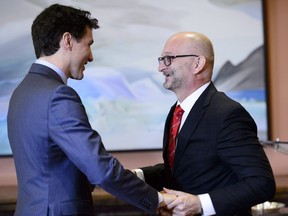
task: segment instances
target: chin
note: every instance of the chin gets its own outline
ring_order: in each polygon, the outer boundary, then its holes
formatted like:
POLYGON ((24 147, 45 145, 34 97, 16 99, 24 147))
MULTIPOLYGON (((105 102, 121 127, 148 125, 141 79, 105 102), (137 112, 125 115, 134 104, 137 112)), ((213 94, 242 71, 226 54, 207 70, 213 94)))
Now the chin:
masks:
POLYGON ((83 74, 82 76, 78 76, 77 79, 78 80, 82 80, 84 78, 83 74))
POLYGON ((171 87, 172 86, 167 83, 163 83, 163 86, 164 88, 169 90, 171 87))
POLYGON ((76 80, 82 80, 84 76, 80 76, 74 77, 76 76, 72 76, 69 78, 76 80))
POLYGON ((78 73, 74 74, 73 79, 78 80, 82 80, 84 76, 84 75, 83 71, 79 71, 78 73))

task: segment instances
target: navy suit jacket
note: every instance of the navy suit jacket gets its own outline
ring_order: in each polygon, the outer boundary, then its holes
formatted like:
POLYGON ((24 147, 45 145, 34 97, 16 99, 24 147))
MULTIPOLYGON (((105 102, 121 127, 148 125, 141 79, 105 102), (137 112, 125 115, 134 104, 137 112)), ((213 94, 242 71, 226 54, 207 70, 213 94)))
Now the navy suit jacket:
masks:
POLYGON ((106 152, 98 133, 91 128, 83 105, 77 93, 70 87, 65 85, 57 73, 48 67, 38 64, 33 64, 25 78, 16 89, 11 97, 8 114, 8 134, 15 162, 18 184, 18 197, 15 215, 35 215, 39 216, 44 215, 54 216, 67 215, 93 215, 91 190, 95 184, 119 198, 136 206, 149 213, 155 213, 158 205, 158 195, 155 189, 147 185, 130 171, 124 169, 118 161, 106 152))
POLYGON ((166 154, 169 136, 170 123, 176 104, 173 105, 168 115, 165 126, 163 148, 163 154, 164 164, 158 164, 152 167, 146 167, 142 168, 144 172, 145 180, 156 189, 161 190, 163 186, 197 195, 198 194, 209 193, 217 215, 247 215, 251 206, 273 198, 275 191, 275 184, 273 174, 269 162, 263 149, 257 138, 257 130, 255 122, 246 110, 238 103, 230 99, 223 93, 217 91, 212 82, 198 99, 189 113, 185 122, 178 135, 177 149, 176 149, 173 169, 170 171, 166 154))

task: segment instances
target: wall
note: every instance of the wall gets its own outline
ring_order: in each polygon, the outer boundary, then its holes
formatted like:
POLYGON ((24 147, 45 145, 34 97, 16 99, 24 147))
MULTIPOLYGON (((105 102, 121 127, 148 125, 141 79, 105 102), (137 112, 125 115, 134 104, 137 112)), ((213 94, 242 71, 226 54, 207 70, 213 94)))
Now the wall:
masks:
POLYGON ((269 95, 270 103, 269 101, 270 111, 270 127, 271 139, 274 140, 278 138, 281 140, 288 140, 288 116, 287 112, 288 108, 288 74, 287 70, 288 66, 288 30, 287 26, 288 18, 288 0, 265 0, 264 2, 266 18, 266 28, 267 44, 268 66, 269 73, 268 78, 268 87, 269 95))

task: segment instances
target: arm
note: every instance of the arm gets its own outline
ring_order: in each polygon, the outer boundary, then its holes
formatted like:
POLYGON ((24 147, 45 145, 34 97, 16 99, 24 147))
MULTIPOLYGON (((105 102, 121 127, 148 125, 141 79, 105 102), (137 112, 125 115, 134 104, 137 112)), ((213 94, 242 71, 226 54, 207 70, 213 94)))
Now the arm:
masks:
POLYGON ((128 170, 124 169, 117 159, 107 153, 100 137, 98 133, 91 128, 85 110, 79 97, 74 90, 67 86, 61 86, 56 90, 51 99, 49 111, 49 133, 56 146, 53 147, 54 151, 63 151, 69 159, 80 171, 86 175, 91 184, 99 185, 103 189, 121 199, 140 208, 145 211, 151 213, 155 213, 159 203, 157 191, 150 187, 128 170))
POLYGON ((217 214, 232 214, 243 209, 247 209, 256 204, 272 199, 275 193, 275 183, 272 170, 266 155, 257 137, 257 130, 255 122, 245 109, 241 106, 232 107, 228 110, 220 128, 217 148, 218 154, 223 162, 228 165, 235 174, 239 181, 222 188, 216 189, 209 192, 211 198, 217 214))
POLYGON ((145 182, 152 186, 154 188, 158 191, 162 191, 163 189, 166 185, 167 180, 165 171, 164 164, 157 164, 157 165, 146 167, 139 168, 143 171, 145 182))

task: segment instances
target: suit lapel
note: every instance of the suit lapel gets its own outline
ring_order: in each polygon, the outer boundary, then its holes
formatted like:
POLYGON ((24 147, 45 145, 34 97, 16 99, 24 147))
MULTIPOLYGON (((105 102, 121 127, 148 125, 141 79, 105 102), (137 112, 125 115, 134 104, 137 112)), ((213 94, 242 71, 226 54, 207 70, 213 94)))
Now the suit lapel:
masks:
POLYGON ((180 131, 178 135, 177 148, 176 148, 174 164, 174 169, 171 171, 174 172, 178 165, 183 155, 191 137, 198 126, 201 120, 205 114, 209 105, 210 102, 213 96, 216 92, 217 91, 212 82, 198 99, 190 111, 185 122, 180 131))

